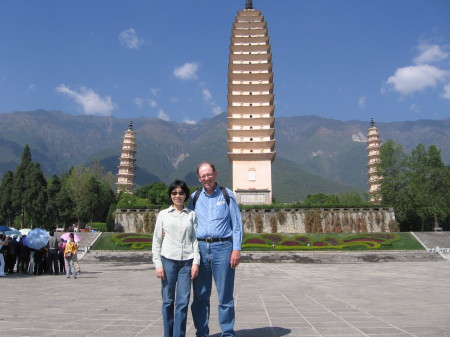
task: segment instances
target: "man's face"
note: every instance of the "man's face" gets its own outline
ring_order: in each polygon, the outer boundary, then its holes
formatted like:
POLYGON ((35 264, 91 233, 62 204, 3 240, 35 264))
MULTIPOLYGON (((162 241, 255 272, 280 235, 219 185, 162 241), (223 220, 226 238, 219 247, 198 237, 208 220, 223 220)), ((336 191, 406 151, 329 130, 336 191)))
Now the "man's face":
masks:
POLYGON ((217 172, 213 171, 212 167, 207 164, 205 164, 199 167, 198 176, 199 181, 205 189, 207 191, 212 191, 216 186, 216 180, 217 172))

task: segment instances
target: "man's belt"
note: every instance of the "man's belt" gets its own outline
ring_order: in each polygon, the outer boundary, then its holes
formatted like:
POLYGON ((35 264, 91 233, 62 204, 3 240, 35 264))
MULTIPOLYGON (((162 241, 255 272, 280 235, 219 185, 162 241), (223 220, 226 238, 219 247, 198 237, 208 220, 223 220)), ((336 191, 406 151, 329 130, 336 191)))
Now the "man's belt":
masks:
POLYGON ((229 241, 231 238, 232 237, 219 238, 215 238, 210 237, 206 238, 197 238, 198 241, 204 241, 208 243, 221 242, 225 241, 229 241))

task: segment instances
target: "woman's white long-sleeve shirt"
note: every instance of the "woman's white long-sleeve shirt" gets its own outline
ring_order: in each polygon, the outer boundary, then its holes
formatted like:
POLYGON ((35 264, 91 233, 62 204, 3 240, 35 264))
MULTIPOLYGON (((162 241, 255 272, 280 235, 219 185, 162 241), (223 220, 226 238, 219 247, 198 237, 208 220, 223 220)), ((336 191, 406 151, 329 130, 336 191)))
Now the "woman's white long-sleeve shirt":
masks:
POLYGON ((155 268, 162 268, 161 255, 168 259, 179 261, 193 259, 193 264, 200 264, 200 257, 197 239, 195 230, 197 225, 197 220, 195 211, 185 208, 179 213, 176 209, 171 206, 161 211, 158 215, 155 227, 152 244, 152 257, 155 268))

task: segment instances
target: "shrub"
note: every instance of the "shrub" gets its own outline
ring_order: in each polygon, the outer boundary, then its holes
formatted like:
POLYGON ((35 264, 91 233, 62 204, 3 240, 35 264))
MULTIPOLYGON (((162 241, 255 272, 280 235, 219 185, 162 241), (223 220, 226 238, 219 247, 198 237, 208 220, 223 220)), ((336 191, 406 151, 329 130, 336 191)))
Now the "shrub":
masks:
POLYGON ((251 238, 247 240, 244 242, 247 244, 264 244, 266 243, 265 240, 258 238, 251 238))
POLYGON ((261 236, 266 239, 272 241, 274 243, 278 243, 283 240, 283 237, 281 235, 273 234, 262 234, 261 236))
POLYGON ((93 222, 91 223, 90 224, 91 228, 94 228, 101 232, 108 232, 107 223, 99 222, 93 222))
POLYGON ((298 246, 300 245, 299 242, 295 241, 284 241, 280 244, 286 246, 298 246))
POLYGON ((323 240, 324 242, 331 246, 336 246, 340 244, 340 243, 337 239, 329 237, 323 240))
POLYGON ((310 239, 308 237, 304 236, 294 236, 294 238, 293 239, 301 243, 306 245, 310 243, 310 239))

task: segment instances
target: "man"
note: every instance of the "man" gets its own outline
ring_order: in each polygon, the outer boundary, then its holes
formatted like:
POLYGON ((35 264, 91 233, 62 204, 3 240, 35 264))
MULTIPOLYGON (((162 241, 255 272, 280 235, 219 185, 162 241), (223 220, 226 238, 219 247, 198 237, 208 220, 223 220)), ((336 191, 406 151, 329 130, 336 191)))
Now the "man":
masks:
POLYGON ((217 289, 219 305, 218 304, 219 322, 223 336, 235 336, 234 326, 235 320, 235 312, 233 295, 234 289, 235 268, 239 265, 242 236, 242 221, 240 211, 233 193, 228 189, 222 191, 216 180, 217 172, 213 164, 206 162, 202 162, 197 167, 198 178, 203 187, 201 191, 194 192, 191 197, 190 208, 195 210, 197 215, 197 236, 201 258, 198 277, 193 280, 193 302, 191 308, 197 337, 209 337, 210 298, 213 278, 217 289))
POLYGON ((59 262, 58 253, 59 240, 58 238, 54 236, 54 232, 52 229, 50 232, 50 236, 49 240, 47 244, 48 259, 47 260, 47 270, 48 274, 53 275, 57 275, 59 274, 59 270, 58 263, 59 262))

